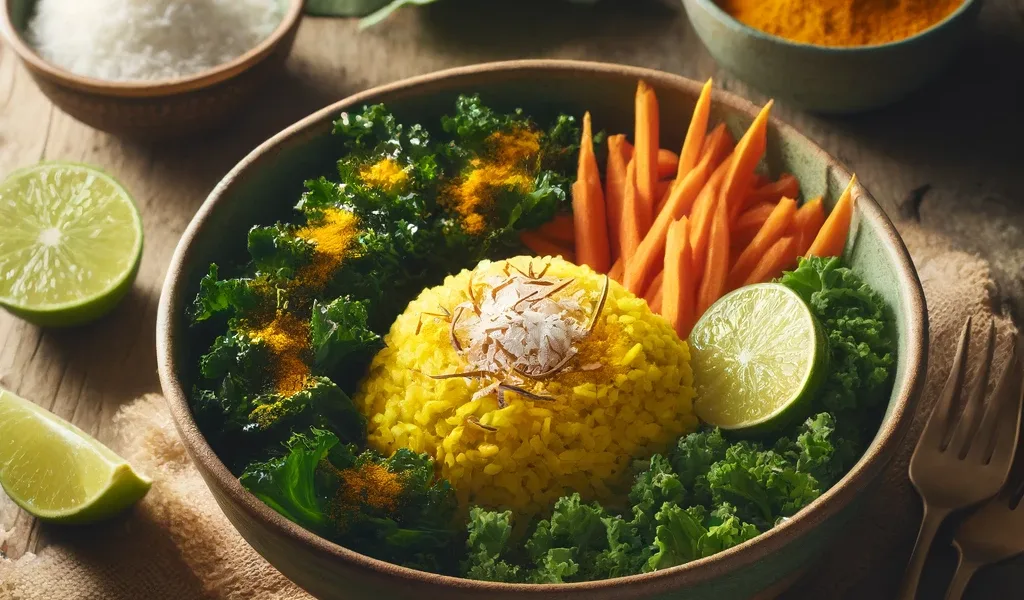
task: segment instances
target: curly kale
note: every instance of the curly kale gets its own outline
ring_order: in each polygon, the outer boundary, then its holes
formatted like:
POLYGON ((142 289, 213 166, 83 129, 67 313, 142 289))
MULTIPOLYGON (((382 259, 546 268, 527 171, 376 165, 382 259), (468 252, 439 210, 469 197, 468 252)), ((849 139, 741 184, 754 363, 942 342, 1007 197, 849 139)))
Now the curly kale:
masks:
POLYGON ((323 429, 311 428, 305 432, 293 435, 284 445, 285 455, 248 465, 239 479, 243 486, 282 515, 302 526, 359 552, 384 560, 398 562, 430 571, 447 572, 455 568, 451 549, 454 534, 448 525, 454 513, 455 503, 453 491, 448 483, 435 477, 431 458, 403 449, 387 460, 374 452, 357 453, 357 445, 342 443, 336 435, 323 429), (393 508, 364 504, 355 507, 339 504, 339 493, 346 484, 345 477, 368 465, 391 473, 399 486, 393 508))

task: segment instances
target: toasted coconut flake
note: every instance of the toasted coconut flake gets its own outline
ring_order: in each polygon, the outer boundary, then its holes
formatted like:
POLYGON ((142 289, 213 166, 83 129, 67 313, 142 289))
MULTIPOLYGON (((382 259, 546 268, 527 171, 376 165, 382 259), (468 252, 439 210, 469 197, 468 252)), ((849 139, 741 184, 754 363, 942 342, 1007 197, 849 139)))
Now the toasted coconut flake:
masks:
POLYGON ((471 415, 466 417, 466 422, 488 432, 496 432, 499 430, 497 428, 489 425, 482 424, 476 416, 471 415))

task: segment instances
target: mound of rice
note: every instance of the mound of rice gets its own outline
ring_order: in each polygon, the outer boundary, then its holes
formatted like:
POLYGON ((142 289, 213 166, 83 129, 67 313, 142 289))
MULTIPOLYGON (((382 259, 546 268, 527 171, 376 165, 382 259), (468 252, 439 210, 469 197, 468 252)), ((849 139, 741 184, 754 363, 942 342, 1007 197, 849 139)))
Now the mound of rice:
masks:
POLYGON ((395 321, 354 402, 367 417, 369 445, 387 455, 402 447, 432 454, 463 506, 475 504, 532 515, 549 509, 556 499, 567 492, 577 491, 586 499, 614 500, 627 488, 630 462, 664 450, 679 436, 697 428, 691 404, 694 396, 688 348, 664 319, 614 281, 609 281, 604 307, 600 305, 606 277, 557 258, 516 257, 508 263, 483 261, 476 269, 446 278, 443 285, 423 291, 395 321), (499 389, 497 378, 477 375, 441 377, 474 372, 480 359, 453 334, 452 320, 463 322, 467 307, 501 295, 501 273, 538 270, 546 264, 546 278, 571 284, 564 288, 565 305, 578 309, 577 321, 571 321, 573 348, 559 373, 534 379, 512 370, 500 379, 512 386, 499 389))

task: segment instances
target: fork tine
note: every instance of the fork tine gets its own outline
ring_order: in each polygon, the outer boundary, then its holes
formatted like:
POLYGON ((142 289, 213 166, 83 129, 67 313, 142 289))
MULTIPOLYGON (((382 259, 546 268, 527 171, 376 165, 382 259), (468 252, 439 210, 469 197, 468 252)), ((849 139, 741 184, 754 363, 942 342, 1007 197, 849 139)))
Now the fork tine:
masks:
POLYGON ((992 440, 984 445, 991 445, 992 450, 988 454, 986 463, 996 468, 1004 469, 1008 472, 1014 456, 1019 434, 1022 406, 1024 402, 1024 384, 1019 373, 1017 354, 1014 350, 1001 375, 991 400, 996 406, 1005 406, 1001 418, 997 418, 996 430, 992 440))
POLYGON ((954 429, 952 437, 947 446, 957 452, 957 456, 962 459, 966 457, 976 433, 979 419, 985 406, 986 391, 995 349, 995 319, 990 319, 986 335, 985 354, 980 370, 967 397, 962 413, 954 429))
POLYGON ((972 320, 969 315, 962 331, 954 361, 945 385, 938 399, 933 408, 918 444, 918 448, 929 446, 944 449, 944 442, 948 432, 953 400, 957 395, 963 380, 966 360, 966 354, 970 340, 972 320))
POLYGON ((1002 420, 1011 419, 1009 408, 1012 402, 1006 399, 1011 396, 1004 393, 1003 388, 1008 385, 1007 381, 1014 371, 1017 362, 1015 345, 1010 350, 1010 355, 1003 369, 998 376, 997 382, 992 394, 987 403, 984 415, 976 434, 976 439, 968 454, 968 461, 986 463, 990 460, 996 442, 997 430, 1002 420))

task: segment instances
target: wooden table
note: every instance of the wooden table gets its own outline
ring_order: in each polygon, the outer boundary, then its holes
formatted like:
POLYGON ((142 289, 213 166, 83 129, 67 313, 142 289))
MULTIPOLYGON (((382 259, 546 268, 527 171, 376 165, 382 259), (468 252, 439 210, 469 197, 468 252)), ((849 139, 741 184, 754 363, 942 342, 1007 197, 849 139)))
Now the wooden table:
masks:
MULTIPOLYGON (((557 57, 637 64, 701 79, 714 75, 717 86, 761 101, 764 97, 719 70, 697 40, 678 4, 606 3, 595 8, 577 8, 550 1, 487 3, 446 1, 429 8, 403 11, 382 26, 360 33, 349 20, 307 19, 302 25, 285 79, 270 87, 238 121, 214 136, 172 144, 143 144, 122 141, 78 123, 51 105, 35 86, 10 50, 0 45, 0 175, 40 160, 70 160, 95 164, 114 174, 136 196, 145 224, 146 243, 140 272, 132 294, 110 317, 75 331, 46 331, 0 313, 0 376, 5 386, 68 419, 105 442, 111 437, 111 419, 119 406, 146 392, 159 392, 155 361, 154 322, 160 286, 177 239, 210 189, 229 168, 260 141, 313 110, 367 87, 438 69, 484 61, 529 57, 557 57), (545 17, 540 21, 523 17, 524 6, 545 17)), ((930 227, 945 233, 991 260, 997 279, 1019 312, 1024 305, 1024 95, 1024 0, 990 0, 983 11, 979 31, 948 74, 941 80, 901 104, 877 113, 845 118, 818 118, 779 104, 776 115, 797 126, 852 168, 888 211, 911 211, 930 227)), ((0 528, 11 532, 1 550, 11 558, 46 547, 48 531, 0 494, 0 528)), ((938 557, 946 571, 949 556, 938 557)))

